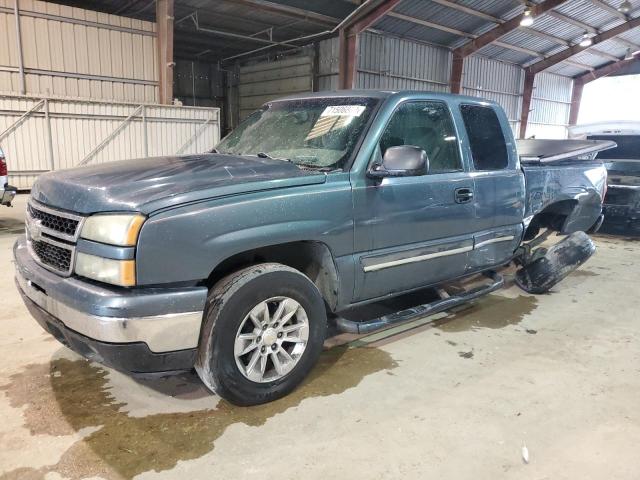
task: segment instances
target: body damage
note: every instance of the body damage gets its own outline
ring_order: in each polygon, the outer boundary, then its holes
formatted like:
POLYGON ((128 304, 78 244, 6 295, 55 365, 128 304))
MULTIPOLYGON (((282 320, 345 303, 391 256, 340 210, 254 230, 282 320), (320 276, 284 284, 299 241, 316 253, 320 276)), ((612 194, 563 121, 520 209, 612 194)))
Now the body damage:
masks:
MULTIPOLYGON (((133 316, 141 322, 151 322, 161 311, 180 316, 186 321, 204 306, 209 289, 231 273, 258 263, 276 262, 300 271, 314 283, 329 310, 335 311, 488 270, 511 261, 517 253, 527 226, 544 214, 563 223, 554 229, 565 232, 589 229, 600 214, 605 175, 603 166, 592 161, 573 161, 567 164, 527 165, 522 169, 507 117, 497 104, 469 97, 423 92, 347 92, 335 94, 312 94, 310 98, 338 99, 341 108, 351 98, 375 106, 350 155, 340 168, 312 169, 254 151, 242 155, 218 154, 143 159, 42 174, 31 192, 35 203, 86 217, 95 214, 133 212, 143 214, 145 219, 134 243, 117 246, 81 238, 72 246, 80 253, 107 259, 135 262, 135 287, 119 287, 71 275, 63 280, 31 260, 24 238, 15 247, 18 275, 25 277, 23 293, 34 301, 36 290, 89 315, 121 319, 133 316), (430 102, 447 107, 454 129, 447 137, 460 159, 460 168, 446 173, 380 178, 368 174, 380 158, 380 139, 395 111, 406 102, 430 102), (505 141, 506 166, 494 171, 476 171, 461 109, 466 104, 493 110, 505 141)), ((128 338, 130 343, 145 341, 123 321, 117 339, 128 338)), ((307 100, 302 96, 289 101, 297 106, 307 100)))

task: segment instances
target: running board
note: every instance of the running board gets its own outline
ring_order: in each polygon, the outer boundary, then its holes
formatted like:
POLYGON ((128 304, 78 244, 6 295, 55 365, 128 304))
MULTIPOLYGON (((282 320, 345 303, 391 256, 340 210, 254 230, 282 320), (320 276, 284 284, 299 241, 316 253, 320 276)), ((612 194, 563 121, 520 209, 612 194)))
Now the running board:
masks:
POLYGON ((478 287, 457 295, 445 297, 440 289, 439 292, 442 298, 433 302, 413 307, 386 315, 370 320, 362 322, 358 322, 339 317, 335 319, 337 330, 343 333, 360 334, 367 334, 397 324, 403 323, 417 318, 435 314, 450 309, 495 291, 504 285, 504 280, 502 276, 493 271, 483 273, 493 281, 490 284, 478 287))

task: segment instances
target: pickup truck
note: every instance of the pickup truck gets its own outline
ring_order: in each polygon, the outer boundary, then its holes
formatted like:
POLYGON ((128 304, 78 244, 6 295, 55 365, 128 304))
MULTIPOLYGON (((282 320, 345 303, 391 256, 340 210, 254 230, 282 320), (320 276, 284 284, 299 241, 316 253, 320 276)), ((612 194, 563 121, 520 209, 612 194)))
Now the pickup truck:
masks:
POLYGON ((640 234, 640 121, 620 121, 573 126, 569 130, 570 138, 614 141, 617 146, 602 153, 598 156, 604 163, 608 173, 608 188, 604 199, 603 212, 605 216, 603 227, 612 233, 625 233, 640 234))
POLYGON ((615 144, 593 141, 525 143, 519 156, 507 117, 498 104, 471 97, 423 92, 344 91, 296 96, 267 103, 221 141, 211 153, 122 161, 42 174, 33 186, 27 212, 26 235, 14 244, 17 285, 31 314, 53 336, 80 354, 127 372, 167 372, 194 368, 208 388, 237 405, 251 405, 274 400, 293 390, 311 370, 322 350, 329 318, 340 331, 362 333, 450 307, 501 287, 503 281, 495 269, 516 259, 521 265, 519 283, 531 291, 544 291, 592 254, 594 246, 584 232, 599 224, 607 170, 595 159, 596 151, 615 144), (340 317, 340 313, 361 305, 482 273, 489 284, 403 312, 360 323, 340 317), (550 231, 571 235, 541 254, 531 248, 550 231))

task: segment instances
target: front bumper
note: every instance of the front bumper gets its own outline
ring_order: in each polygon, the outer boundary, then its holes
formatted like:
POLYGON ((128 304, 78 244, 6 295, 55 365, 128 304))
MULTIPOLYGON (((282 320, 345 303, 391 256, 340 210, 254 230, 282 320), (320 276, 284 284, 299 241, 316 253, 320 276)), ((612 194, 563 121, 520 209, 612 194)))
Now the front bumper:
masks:
POLYGON ((43 268, 35 262, 28 251, 25 239, 21 237, 14 246, 14 255, 16 266, 16 282, 29 310, 42 326, 59 340, 79 353, 122 370, 137 372, 146 372, 178 370, 192 367, 198 342, 207 289, 203 287, 126 289, 117 287, 108 287, 70 277, 64 278, 43 268))

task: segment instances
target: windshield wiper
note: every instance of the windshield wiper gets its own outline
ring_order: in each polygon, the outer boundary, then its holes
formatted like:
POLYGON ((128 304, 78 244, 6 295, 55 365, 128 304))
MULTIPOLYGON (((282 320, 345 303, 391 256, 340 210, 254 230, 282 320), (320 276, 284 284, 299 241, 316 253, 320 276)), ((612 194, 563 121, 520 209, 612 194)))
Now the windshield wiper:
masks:
MULTIPOLYGON (((264 152, 259 152, 255 154, 257 155, 256 156, 260 158, 274 159, 274 157, 273 157, 268 154, 264 152)), ((285 160, 287 160, 286 158, 285 160)))

